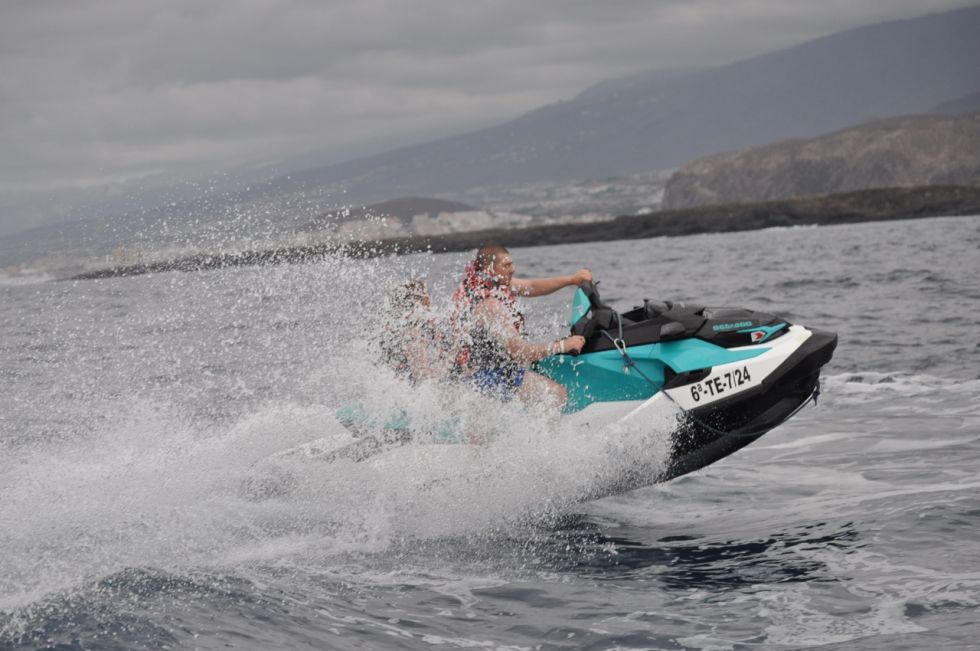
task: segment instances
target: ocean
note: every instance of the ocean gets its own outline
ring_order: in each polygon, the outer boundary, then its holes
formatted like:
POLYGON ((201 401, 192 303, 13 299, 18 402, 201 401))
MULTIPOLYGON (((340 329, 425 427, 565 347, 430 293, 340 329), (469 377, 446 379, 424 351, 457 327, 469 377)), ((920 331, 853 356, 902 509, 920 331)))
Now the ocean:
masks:
MULTIPOLYGON (((603 499, 583 502, 594 482, 608 480, 637 459, 662 463, 672 414, 663 414, 638 431, 581 432, 510 403, 491 410, 447 399, 436 385, 409 388, 377 362, 378 313, 386 290, 406 277, 425 277, 438 311, 445 311, 467 255, 446 254, 159 274, 106 280, 0 284, 0 649, 429 649, 881 649, 976 648, 980 616, 980 218, 962 217, 514 249, 519 277, 547 276, 591 267, 605 300, 625 310, 647 298, 759 309, 839 334, 840 344, 824 373, 821 400, 741 451, 695 474, 603 499), (404 408, 420 420, 453 416, 497 433, 485 446, 409 444, 359 463, 275 455, 308 442, 336 448, 353 440, 335 410, 354 403, 377 415, 404 408)), ((544 341, 562 333, 571 291, 523 302, 533 338, 544 341)))

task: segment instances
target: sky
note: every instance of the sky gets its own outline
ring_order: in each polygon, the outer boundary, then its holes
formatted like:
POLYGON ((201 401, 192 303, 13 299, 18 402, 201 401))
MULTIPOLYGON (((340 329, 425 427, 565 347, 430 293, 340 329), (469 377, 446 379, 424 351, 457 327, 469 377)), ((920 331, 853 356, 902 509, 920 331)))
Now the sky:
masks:
POLYGON ((593 83, 641 71, 720 65, 858 26, 974 5, 976 0, 591 0, 329 0, 89 1, 7 0, 0 4, 0 237, 68 214, 84 200, 182 179, 212 177, 241 165, 297 166, 296 157, 316 153, 305 160, 336 162, 503 122, 539 106, 571 98, 593 83))

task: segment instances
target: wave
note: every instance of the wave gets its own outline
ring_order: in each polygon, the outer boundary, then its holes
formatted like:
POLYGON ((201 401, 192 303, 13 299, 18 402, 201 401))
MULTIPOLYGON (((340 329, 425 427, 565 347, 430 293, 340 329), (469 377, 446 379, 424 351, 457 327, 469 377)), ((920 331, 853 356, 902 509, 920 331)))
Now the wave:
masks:
POLYGON ((0 271, 0 287, 5 286, 11 286, 9 287, 36 285, 50 282, 56 279, 54 276, 44 272, 33 272, 13 274, 7 274, 0 271))
MULTIPOLYGON (((116 415, 98 431, 77 440, 9 444, 0 463, 0 490, 6 495, 0 511, 4 556, 0 561, 0 612, 22 608, 51 594, 73 589, 136 566, 178 573, 194 568, 289 563, 297 559, 383 551, 394 541, 478 535, 547 520, 616 483, 626 472, 659 472, 667 452, 665 435, 674 419, 673 413, 633 431, 613 428, 603 432, 571 429, 516 405, 495 405, 492 412, 462 401, 452 412, 463 430, 492 427, 496 435, 485 445, 437 445, 423 439, 358 463, 345 459, 329 464, 302 456, 284 457, 275 454, 315 439, 327 447, 342 447, 355 439, 336 419, 333 407, 272 403, 223 426, 202 427, 182 417, 178 408, 141 401, 116 405, 116 415), (267 482, 275 489, 256 496, 255 482, 267 482)), ((436 388, 402 392, 394 402, 382 400, 400 389, 381 373, 371 379, 377 390, 364 398, 377 410, 404 409, 419 419, 445 417, 436 388)))
POLYGON ((980 379, 962 379, 904 372, 888 372, 862 371, 824 376, 823 381, 824 388, 843 394, 896 394, 912 396, 933 393, 940 391, 965 395, 980 395, 980 379))
POLYGON ((797 224, 799 225, 785 226, 774 226, 761 229, 761 232, 768 233, 789 232, 805 230, 813 230, 821 227, 819 224, 797 224))
MULTIPOLYGON (((177 406, 131 399, 100 407, 105 417, 97 429, 77 439, 7 441, 0 463, 0 525, 5 553, 0 562, 0 612, 22 608, 48 595, 89 583, 136 566, 181 573, 191 568, 290 563, 351 553, 375 553, 406 541, 475 536, 546 522, 605 491, 631 473, 657 473, 667 455, 667 441, 676 413, 662 412, 637 428, 578 429, 535 414, 516 404, 484 404, 456 397, 449 405, 438 386, 407 387, 381 368, 353 382, 349 389, 373 414, 402 411, 424 426, 452 419, 462 431, 493 431, 485 445, 439 445, 421 439, 358 463, 345 458, 329 464, 315 458, 277 454, 312 441, 326 449, 337 449, 356 440, 338 420, 333 406, 271 401, 231 421, 204 425, 188 419, 177 406), (256 494, 256 484, 272 489, 256 494)), ((980 382, 904 373, 861 372, 826 376, 821 406, 886 410, 903 401, 913 410, 929 412, 941 398, 943 414, 973 418, 979 411, 980 382)), ((817 409, 810 418, 823 418, 817 409)))

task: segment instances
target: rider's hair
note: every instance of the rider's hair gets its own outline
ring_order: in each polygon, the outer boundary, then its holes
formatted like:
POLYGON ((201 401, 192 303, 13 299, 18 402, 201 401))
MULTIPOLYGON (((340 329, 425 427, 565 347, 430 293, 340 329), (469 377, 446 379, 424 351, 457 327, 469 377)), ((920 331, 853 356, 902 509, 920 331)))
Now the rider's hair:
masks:
POLYGON ((477 271, 488 271, 497 259, 509 253, 507 249, 501 245, 497 244, 489 244, 481 247, 477 252, 474 262, 474 266, 477 271))
POLYGON ((427 293, 425 283, 419 279, 410 279, 401 283, 392 289, 388 295, 388 302, 391 309, 399 313, 408 312, 414 309, 420 304, 427 293))

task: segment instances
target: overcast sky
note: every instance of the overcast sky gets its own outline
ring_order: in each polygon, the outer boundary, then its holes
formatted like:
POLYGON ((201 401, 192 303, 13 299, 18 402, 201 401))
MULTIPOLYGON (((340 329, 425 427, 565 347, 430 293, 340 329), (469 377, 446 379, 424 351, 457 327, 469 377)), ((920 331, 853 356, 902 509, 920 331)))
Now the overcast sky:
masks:
POLYGON ((0 234, 40 222, 44 213, 64 209, 65 189, 101 189, 131 179, 217 174, 234 165, 276 160, 312 151, 323 151, 340 159, 504 121, 543 104, 570 98, 596 81, 644 70, 721 64, 857 26, 976 4, 976 0, 655 0, 597 2, 593 0, 366 0, 88 1, 5 0, 0 6, 0 234))

